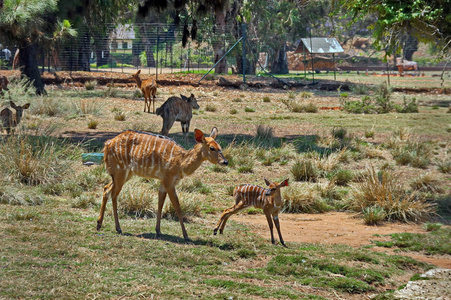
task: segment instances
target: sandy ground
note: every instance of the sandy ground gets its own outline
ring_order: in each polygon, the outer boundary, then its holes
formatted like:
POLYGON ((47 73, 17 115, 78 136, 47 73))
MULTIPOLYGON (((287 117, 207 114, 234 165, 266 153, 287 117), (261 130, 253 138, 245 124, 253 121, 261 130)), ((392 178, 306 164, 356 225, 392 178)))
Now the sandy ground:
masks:
MULTIPOLYGON (((369 226, 364 224, 361 218, 357 218, 355 214, 340 212, 332 212, 324 214, 283 214, 279 215, 283 237, 288 246, 290 242, 304 243, 345 244, 355 247, 359 247, 369 245, 375 245, 371 242, 375 240, 384 241, 390 240, 390 236, 382 236, 386 234, 407 232, 416 233, 425 233, 426 231, 418 224, 392 223, 386 223, 381 226, 369 226)), ((236 214, 229 219, 249 225, 253 232, 262 236, 270 241, 270 235, 268 225, 265 217, 261 214, 254 215, 244 214, 236 214)), ((417 260, 429 263, 445 269, 451 269, 451 258, 448 256, 430 256, 419 253, 401 252, 395 254, 409 256, 417 260)), ((373 247, 371 250, 393 254, 395 249, 379 247, 373 247)), ((275 238, 278 239, 276 230, 274 229, 275 238)), ((223 233, 227 234, 227 227, 223 233)))

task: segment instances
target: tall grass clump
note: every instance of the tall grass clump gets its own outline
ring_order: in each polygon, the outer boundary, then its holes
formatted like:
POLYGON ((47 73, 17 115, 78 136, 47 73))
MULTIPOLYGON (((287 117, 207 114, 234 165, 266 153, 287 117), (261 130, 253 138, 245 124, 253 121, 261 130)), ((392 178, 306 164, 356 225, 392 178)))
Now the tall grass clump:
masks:
POLYGON ((297 158, 295 162, 291 168, 290 167, 290 172, 292 175, 295 181, 309 181, 314 182, 318 179, 319 175, 319 171, 317 167, 311 159, 305 158, 301 157, 303 158, 297 158))
POLYGON ((95 89, 97 85, 97 81, 95 80, 89 80, 91 81, 86 81, 84 84, 85 89, 88 90, 93 90, 95 89))
POLYGON ((369 207, 378 207, 383 209, 387 220, 392 221, 397 220, 405 222, 414 221, 420 221, 426 219, 435 213, 435 205, 417 196, 416 192, 408 192, 398 176, 388 170, 378 172, 371 166, 364 175, 361 182, 354 187, 353 196, 349 206, 355 210, 362 212, 369 207))
POLYGON ((416 141, 412 141, 408 140, 408 141, 402 144, 398 144, 395 148, 391 150, 391 154, 398 165, 409 165, 416 168, 420 168, 424 169, 429 165, 432 155, 432 148, 430 144, 426 142, 416 141))
MULTIPOLYGON (((181 199, 180 203, 180 207, 182 212, 184 222, 189 222, 195 217, 201 217, 201 209, 202 209, 201 205, 202 201, 199 201, 199 195, 194 194, 181 191, 182 192, 178 192, 179 199, 181 199)), ((163 218, 170 220, 178 220, 178 217, 172 204, 170 201, 166 201, 166 205, 163 209, 163 215, 162 213, 163 218)))
POLYGON ((126 215, 132 216, 138 218, 152 218, 156 217, 157 207, 156 209, 157 198, 157 193, 153 194, 149 192, 149 188, 141 182, 134 181, 126 184, 120 194, 120 199, 118 207, 119 212, 126 215))
POLYGON ((10 99, 15 102, 19 99, 22 103, 31 102, 33 103, 33 98, 36 98, 36 90, 31 81, 25 77, 21 79, 17 78, 12 79, 8 85, 8 91, 3 90, 4 96, 2 100, 9 103, 10 99))
POLYGON ((284 200, 282 211, 286 213, 320 213, 332 210, 332 207, 326 203, 324 199, 322 199, 317 190, 311 188, 306 184, 293 184, 285 188, 282 196, 284 200))
POLYGON ((88 99, 81 99, 83 100, 76 101, 74 102, 75 108, 75 110, 77 114, 82 116, 91 115, 96 115, 100 114, 101 109, 99 105, 95 101, 88 99))
POLYGON ((14 181, 30 185, 35 185, 61 181, 68 175, 73 173, 73 169, 74 159, 79 157, 81 150, 77 147, 72 145, 67 142, 44 136, 36 137, 20 135, 8 138, 5 142, 0 144, 0 170, 2 177, 14 181))

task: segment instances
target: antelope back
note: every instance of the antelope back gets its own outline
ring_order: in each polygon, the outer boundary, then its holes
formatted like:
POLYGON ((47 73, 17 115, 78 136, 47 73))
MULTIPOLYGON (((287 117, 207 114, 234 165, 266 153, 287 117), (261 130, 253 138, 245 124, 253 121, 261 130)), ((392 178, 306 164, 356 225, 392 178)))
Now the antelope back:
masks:
POLYGON ((162 136, 149 133, 132 131, 125 131, 114 138, 107 141, 104 147, 104 159, 106 168, 109 173, 113 174, 118 171, 124 170, 143 177, 161 179, 169 172, 174 172, 178 167, 178 162, 180 155, 184 150, 171 139, 162 136))
POLYGON ((162 106, 156 110, 156 115, 161 115, 164 119, 173 117, 175 121, 180 121, 185 122, 191 120, 192 116, 193 103, 198 107, 197 102, 192 94, 192 97, 188 98, 183 96, 184 98, 189 99, 194 98, 194 101, 192 102, 189 102, 181 98, 174 96, 168 98, 162 106))
POLYGON ((263 208, 266 196, 267 189, 256 185, 246 184, 236 187, 234 190, 233 195, 237 205, 239 202, 243 202, 245 206, 253 206, 257 208, 263 208))

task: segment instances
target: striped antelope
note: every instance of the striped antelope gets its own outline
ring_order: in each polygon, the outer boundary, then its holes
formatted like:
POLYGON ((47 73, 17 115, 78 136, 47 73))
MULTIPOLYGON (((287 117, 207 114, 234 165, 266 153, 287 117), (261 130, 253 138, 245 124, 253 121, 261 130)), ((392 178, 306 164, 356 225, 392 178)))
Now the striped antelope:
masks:
POLYGON ((189 98, 181 94, 181 98, 173 96, 169 98, 165 101, 163 105, 156 110, 156 114, 161 116, 163 119, 163 126, 160 134, 167 136, 169 132, 175 121, 181 122, 182 131, 184 134, 186 140, 189 130, 190 123, 192 116, 192 109, 200 109, 196 99, 192 93, 189 98))
POLYGON ((284 204, 281 198, 280 188, 288 185, 288 179, 286 179, 280 183, 270 182, 266 179, 264 179, 268 187, 267 189, 259 186, 249 184, 237 186, 233 192, 233 196, 235 199, 235 205, 227 209, 225 209, 214 231, 215 236, 218 230, 222 234, 227 221, 231 215, 235 214, 245 208, 252 206, 262 209, 266 216, 270 231, 272 244, 276 244, 273 233, 273 219, 282 245, 286 247, 281 234, 278 214, 284 204))
POLYGON ((29 108, 30 104, 31 103, 28 103, 22 106, 17 105, 12 101, 10 101, 10 107, 5 107, 1 108, 0 114, 2 122, 2 126, 6 129, 8 135, 10 134, 13 128, 17 126, 20 122, 23 115, 24 110, 29 108))
POLYGON ((222 153, 220 145, 215 140, 219 131, 214 126, 209 137, 205 137, 202 131, 195 129, 195 139, 197 143, 192 150, 185 150, 169 138, 144 132, 126 131, 107 141, 104 147, 104 159, 106 171, 111 175, 112 181, 104 187, 104 193, 97 225, 97 231, 101 228, 107 201, 110 194, 112 199, 116 230, 120 235, 122 232, 117 215, 117 198, 125 182, 135 175, 142 177, 159 179, 160 183, 158 199, 158 208, 156 226, 156 234, 158 238, 161 234, 160 229, 160 223, 163 206, 167 193, 177 214, 185 240, 189 241, 183 222, 182 213, 175 187, 181 179, 192 174, 206 159, 215 164, 228 165, 227 161, 222 153))
POLYGON ((138 88, 140 88, 144 96, 145 100, 144 112, 146 112, 146 107, 148 112, 150 113, 150 103, 153 102, 153 113, 155 113, 155 105, 157 88, 157 84, 155 80, 154 79, 150 79, 142 80, 139 76, 142 70, 138 70, 135 74, 132 75, 132 78, 136 81, 138 88))

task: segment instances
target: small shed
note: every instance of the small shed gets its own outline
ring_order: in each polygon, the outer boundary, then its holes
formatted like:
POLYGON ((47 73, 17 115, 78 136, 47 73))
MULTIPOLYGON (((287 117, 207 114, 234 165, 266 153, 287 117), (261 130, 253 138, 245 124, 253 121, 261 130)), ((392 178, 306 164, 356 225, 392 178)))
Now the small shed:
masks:
MULTIPOLYGON (((300 42, 295 52, 296 53, 304 54, 304 59, 306 54, 310 54, 312 57, 312 72, 313 70, 313 54, 332 54, 334 62, 334 67, 335 65, 335 53, 343 53, 344 51, 339 42, 334 38, 301 38, 300 42)), ((335 67, 334 68, 334 78, 335 76, 335 67)))

